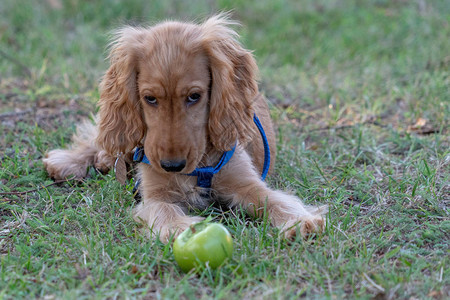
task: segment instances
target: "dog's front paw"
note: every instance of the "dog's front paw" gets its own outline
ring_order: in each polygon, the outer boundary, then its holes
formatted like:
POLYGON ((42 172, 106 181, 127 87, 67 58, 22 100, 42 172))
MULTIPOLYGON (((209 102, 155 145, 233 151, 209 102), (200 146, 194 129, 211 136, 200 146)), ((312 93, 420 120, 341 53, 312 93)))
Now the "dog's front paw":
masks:
POLYGON ((282 229, 283 232, 286 239, 292 240, 296 238, 298 231, 303 238, 307 238, 315 234, 318 234, 323 232, 325 228, 326 224, 326 219, 322 216, 307 216, 309 217, 304 217, 297 219, 293 219, 286 222, 282 229))
POLYGON ((137 205, 133 210, 133 217, 135 221, 144 225, 143 231, 149 238, 154 239, 158 238, 165 243, 169 242, 172 238, 176 238, 181 233, 192 224, 202 221, 204 218, 196 216, 195 217, 187 216, 182 212, 181 208, 174 205, 162 202, 146 202, 144 201, 137 205))
POLYGON ((192 224, 202 221, 205 218, 199 217, 182 217, 175 220, 172 224, 167 224, 158 229, 153 227, 154 228, 147 227, 148 229, 147 234, 150 238, 154 238, 158 237, 163 243, 167 243, 175 239, 185 230, 192 224))

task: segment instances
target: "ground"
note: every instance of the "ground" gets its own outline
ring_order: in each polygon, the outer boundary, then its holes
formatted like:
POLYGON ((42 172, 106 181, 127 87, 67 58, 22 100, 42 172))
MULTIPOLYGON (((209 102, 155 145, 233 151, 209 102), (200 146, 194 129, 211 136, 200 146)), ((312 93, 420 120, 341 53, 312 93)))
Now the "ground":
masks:
POLYGON ((0 2, 0 221, 0 298, 11 299, 30 298, 61 299, 97 298, 266 299, 444 299, 450 297, 449 264, 450 139, 449 134, 450 108, 450 6, 447 1, 368 0, 364 1, 263 0, 257 1, 126 1, 47 0, 37 4, 30 0, 0 2), (122 24, 152 23, 165 19, 200 20, 211 13, 229 9, 242 26, 236 28, 245 47, 253 50, 261 71, 260 88, 270 102, 271 112, 277 128, 278 156, 276 171, 269 179, 270 186, 291 192, 313 205, 328 204, 330 209, 326 231, 313 239, 288 242, 265 219, 253 220, 238 210, 230 211, 212 208, 200 213, 226 225, 233 236, 235 248, 232 260, 218 270, 184 274, 175 263, 171 245, 149 240, 142 235, 130 212, 134 205, 132 180, 122 187, 114 178, 114 173, 100 174, 91 169, 87 180, 55 183, 46 175, 41 159, 47 150, 69 145, 76 123, 95 114, 99 79, 108 66, 105 57, 109 31, 122 24))

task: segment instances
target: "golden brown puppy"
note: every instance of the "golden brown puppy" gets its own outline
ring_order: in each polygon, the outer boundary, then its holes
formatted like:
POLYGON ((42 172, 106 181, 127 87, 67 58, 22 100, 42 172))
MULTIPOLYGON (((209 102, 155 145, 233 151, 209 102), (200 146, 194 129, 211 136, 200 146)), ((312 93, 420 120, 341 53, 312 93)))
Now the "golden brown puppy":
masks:
POLYGON ((126 156, 138 145, 142 145, 151 165, 140 163, 139 168, 142 181, 140 188, 143 199, 133 210, 135 220, 143 223, 150 236, 159 236, 161 240, 167 241, 171 234, 177 234, 202 218, 186 215, 190 207, 205 208, 212 200, 205 198, 195 176, 185 176, 196 168, 216 165, 223 153, 237 144, 235 152, 230 160, 212 179, 213 200, 219 199, 231 206, 242 206, 250 215, 261 216, 265 209, 272 224, 282 229, 287 239, 295 236, 297 226, 303 236, 323 230, 325 222, 323 216, 327 207, 307 207, 296 197, 268 188, 261 178, 264 161, 263 141, 253 120, 254 112, 258 116, 265 130, 272 155, 270 170, 274 169, 275 137, 267 105, 264 98, 259 94, 256 80, 258 70, 253 56, 238 43, 236 33, 229 26, 235 24, 222 14, 210 18, 200 25, 180 22, 165 22, 149 28, 125 27, 116 32, 110 51, 110 66, 101 83, 100 110, 95 126, 87 122, 79 126, 70 149, 50 151, 43 161, 48 172, 55 180, 71 176, 84 177, 89 164, 104 170, 112 167, 117 156, 122 154, 126 156))

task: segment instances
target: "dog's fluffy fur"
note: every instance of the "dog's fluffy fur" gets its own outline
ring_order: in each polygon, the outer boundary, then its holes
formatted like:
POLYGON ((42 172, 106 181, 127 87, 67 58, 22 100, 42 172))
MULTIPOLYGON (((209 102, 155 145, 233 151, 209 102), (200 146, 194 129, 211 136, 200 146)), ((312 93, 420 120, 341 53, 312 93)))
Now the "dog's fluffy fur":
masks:
POLYGON ((137 145, 142 145, 151 165, 139 164, 139 172, 142 182, 140 188, 143 201, 134 208, 133 215, 136 221, 143 223, 150 236, 158 236, 166 242, 172 234, 177 234, 202 218, 186 215, 190 207, 206 207, 208 203, 200 188, 196 186, 196 177, 182 175, 191 172, 198 166, 215 165, 224 151, 229 150, 237 142, 236 152, 232 158, 213 179, 212 185, 213 195, 230 206, 241 206, 252 216, 261 216, 265 210, 272 224, 282 229, 287 238, 295 237, 297 230, 304 236, 323 230, 325 223, 323 216, 327 207, 307 207, 298 198, 269 188, 260 178, 264 160, 264 150, 262 140, 253 120, 254 112, 259 117, 267 135, 272 155, 270 172, 275 160, 275 136, 267 105, 263 96, 259 94, 256 80, 258 70, 253 56, 238 43, 236 32, 229 27, 234 24, 226 16, 221 15, 210 18, 200 25, 180 22, 165 22, 149 28, 126 27, 117 31, 110 50, 110 66, 101 82, 100 109, 95 126, 87 122, 78 126, 71 148, 64 150, 57 149, 49 152, 43 160, 50 177, 58 179, 74 176, 80 178, 86 176, 87 167, 92 165, 104 171, 112 167, 118 154, 129 155, 137 145), (162 166, 162 161, 174 164, 185 161, 182 170, 167 172, 162 166))

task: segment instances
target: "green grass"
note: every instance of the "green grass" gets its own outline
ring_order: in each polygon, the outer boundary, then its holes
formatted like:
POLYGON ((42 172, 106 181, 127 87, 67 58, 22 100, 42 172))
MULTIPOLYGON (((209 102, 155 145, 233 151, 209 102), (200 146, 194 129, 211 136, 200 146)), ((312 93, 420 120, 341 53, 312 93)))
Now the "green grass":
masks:
POLYGON ((449 262, 450 140, 449 136, 450 110, 450 6, 448 1, 339 1, 260 0, 173 1, 61 1, 62 8, 53 8, 46 2, 5 0, 0 3, 0 260, 0 299, 42 298, 87 299, 117 298, 318 299, 442 299, 450 297, 449 262), (261 69, 261 90, 269 99, 278 134, 278 156, 276 172, 268 181, 272 187, 290 191, 309 204, 329 204, 327 232, 313 240, 287 242, 264 220, 251 220, 240 211, 206 210, 203 215, 211 214, 228 227, 233 236, 236 249, 230 262, 219 270, 185 274, 177 267, 170 246, 145 238, 129 213, 135 204, 131 192, 133 183, 120 187, 112 174, 100 175, 93 173, 85 181, 53 184, 44 171, 41 159, 47 150, 68 145, 76 123, 95 111, 98 80, 106 69, 105 50, 109 31, 124 23, 152 23, 165 19, 200 20, 213 12, 233 9, 233 16, 243 24, 238 30, 246 47, 253 50, 261 69), (421 128, 413 127, 420 120, 426 124, 421 128))

